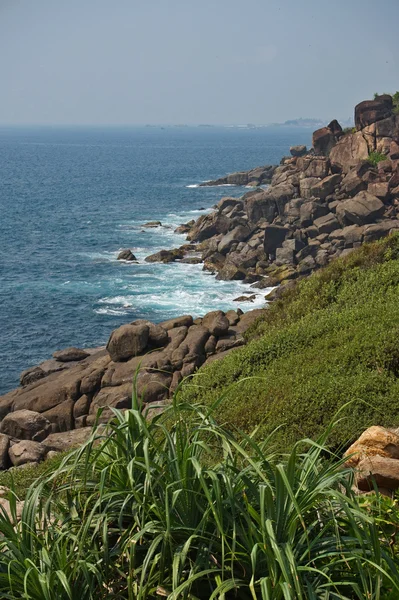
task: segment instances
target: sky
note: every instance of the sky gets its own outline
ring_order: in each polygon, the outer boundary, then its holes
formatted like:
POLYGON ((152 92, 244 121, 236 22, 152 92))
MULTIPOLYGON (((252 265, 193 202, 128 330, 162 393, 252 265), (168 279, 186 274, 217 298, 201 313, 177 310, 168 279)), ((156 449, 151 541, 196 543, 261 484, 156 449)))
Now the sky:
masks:
POLYGON ((5 124, 200 124, 264 124, 302 117, 339 118, 352 117, 354 105, 379 93, 399 90, 399 0, 241 0, 0 0, 0 123, 5 124))

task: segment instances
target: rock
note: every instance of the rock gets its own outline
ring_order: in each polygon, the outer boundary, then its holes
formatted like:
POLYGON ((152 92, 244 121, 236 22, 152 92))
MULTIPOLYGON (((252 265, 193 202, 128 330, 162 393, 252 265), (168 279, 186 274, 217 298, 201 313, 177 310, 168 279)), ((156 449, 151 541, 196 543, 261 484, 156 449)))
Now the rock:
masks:
POLYGON ((341 180, 341 174, 334 174, 325 178, 311 188, 311 193, 313 197, 319 198, 323 200, 333 193, 335 189, 339 184, 341 180))
POLYGON ((305 199, 309 199, 313 197, 313 190, 321 181, 321 179, 316 177, 308 177, 300 180, 300 193, 301 197, 305 199))
POLYGON ((329 172, 330 164, 329 160, 325 157, 319 156, 313 156, 309 155, 311 156, 306 156, 297 160, 297 164, 298 168, 302 171, 301 178, 318 178, 322 179, 326 177, 329 172))
POLYGON ((236 325, 239 322, 240 316, 237 312, 233 310, 230 310, 226 312, 225 315, 229 322, 229 325, 232 326, 236 325))
POLYGON ((306 274, 314 270, 316 266, 316 264, 315 259, 311 256, 310 255, 306 257, 299 263, 298 268, 298 272, 301 274, 306 274))
POLYGON ((389 155, 390 155, 391 160, 398 160, 399 158, 399 145, 396 141, 392 141, 390 145, 389 155))
POLYGON ((73 417, 74 401, 69 399, 54 407, 49 410, 42 413, 43 417, 47 418, 50 423, 52 423, 52 432, 59 432, 71 430, 73 427, 73 417))
POLYGON ((357 194, 354 198, 343 201, 337 208, 336 212, 338 219, 343 217, 352 224, 363 225, 372 222, 381 216, 385 209, 384 204, 376 197, 363 190, 357 194))
POLYGON ((325 233, 329 233, 340 227, 339 223, 334 214, 329 212, 328 214, 317 219, 315 219, 314 224, 317 228, 320 234, 325 233))
POLYGON ((373 490, 375 485, 379 488, 384 488, 390 490, 396 490, 399 486, 399 460, 376 455, 364 457, 358 464, 358 470, 356 474, 356 484, 359 490, 366 491, 373 490))
POLYGON ((73 410, 73 415, 74 419, 76 419, 83 416, 88 414, 91 400, 90 399, 87 395, 83 395, 74 403, 73 410))
POLYGON ((142 227, 147 228, 152 228, 161 227, 162 225, 163 224, 159 221, 151 221, 142 225, 142 227))
POLYGON ((51 423, 42 415, 37 412, 25 409, 21 409, 11 413, 5 416, 0 425, 0 431, 8 436, 22 440, 31 440, 39 442, 46 438, 51 432, 51 423))
POLYGON ((387 220, 379 223, 368 225, 364 229, 364 242, 371 242, 382 238, 390 234, 391 231, 399 229, 399 220, 387 220))
POLYGON ((367 189, 368 193, 375 196, 380 199, 384 202, 389 199, 390 191, 388 182, 377 182, 373 183, 369 183, 367 189))
POLYGON ((347 458, 346 465, 354 468, 363 458, 378 455, 382 457, 387 457, 393 459, 399 459, 399 437, 398 433, 380 426, 372 426, 363 432, 361 436, 348 448, 344 455, 347 458))
POLYGON ((383 119, 390 117, 392 113, 392 105, 393 107, 392 97, 388 95, 382 95, 371 101, 363 101, 355 107, 355 124, 358 131, 371 124, 383 119))
POLYGON ((228 350, 244 345, 245 343, 244 339, 240 335, 238 338, 234 332, 230 332, 224 336, 219 338, 216 347, 216 353, 222 352, 226 352, 228 350))
POLYGON ((160 402, 166 399, 169 394, 169 387, 172 382, 172 376, 170 373, 160 372, 156 372, 140 371, 137 378, 137 385, 136 392, 140 402, 145 404, 155 402, 160 402))
POLYGON ((134 321, 129 324, 135 326, 147 326, 149 330, 147 345, 152 348, 157 348, 165 346, 168 342, 168 332, 163 326, 159 324, 157 325, 147 320, 142 319, 134 321))
POLYGON ((45 377, 46 375, 42 368, 36 366, 26 370, 21 373, 20 378, 20 382, 21 386, 26 386, 45 377))
POLYGON ((217 209, 220 213, 226 211, 226 209, 230 210, 234 207, 239 206, 242 210, 243 206, 243 202, 239 199, 232 197, 224 197, 217 203, 216 207, 217 209))
POLYGON ((64 362, 80 361, 88 357, 89 353, 82 349, 71 347, 53 353, 53 356, 57 361, 64 362))
POLYGON ((246 272, 242 268, 238 267, 233 263, 229 261, 226 261, 220 270, 216 278, 216 279, 221 280, 229 281, 236 280, 244 280, 246 276, 246 272))
POLYGON ((162 250, 154 254, 150 255, 145 258, 145 261, 150 263, 159 262, 166 264, 169 263, 174 262, 177 260, 181 260, 184 256, 185 252, 181 249, 174 249, 170 250, 162 250))
POLYGON ((114 362, 118 362, 140 354, 147 346, 149 338, 149 329, 148 325, 142 323, 138 325, 130 325, 132 324, 123 325, 112 332, 107 345, 107 350, 114 362))
POLYGON ((344 239, 345 247, 353 246, 354 243, 362 242, 363 239, 364 227, 360 227, 356 225, 350 225, 339 231, 342 235, 342 239, 344 239))
POLYGON ((244 333, 257 319, 265 315, 267 309, 254 309, 243 314, 240 319, 239 323, 233 328, 236 333, 236 335, 244 333))
POLYGON ((9 457, 11 461, 14 466, 19 466, 23 464, 30 463, 36 463, 42 461, 46 453, 46 447, 42 444, 40 442, 28 440, 24 440, 14 445, 9 449, 9 457))
POLYGON ((87 422, 90 425, 94 424, 99 409, 102 408, 104 409, 101 415, 99 422, 104 423, 108 422, 113 415, 111 408, 126 409, 131 408, 133 388, 133 382, 132 380, 128 383, 113 387, 105 387, 100 390, 93 399, 89 411, 89 416, 87 422))
POLYGON ((195 224, 195 220, 192 220, 184 224, 179 225, 174 231, 174 233, 183 234, 188 233, 194 225, 195 224))
POLYGON ((167 331, 170 331, 171 329, 183 327, 190 327, 193 323, 193 317, 190 315, 184 315, 179 317, 170 319, 166 321, 159 323, 160 326, 167 331))
POLYGON ((317 130, 313 133, 312 142, 313 147, 316 155, 321 155, 328 156, 331 150, 336 142, 336 138, 332 131, 328 127, 324 127, 317 130))
POLYGON ((83 428, 77 429, 71 431, 60 433, 52 433, 44 440, 42 445, 49 451, 63 452, 75 447, 83 445, 90 437, 94 430, 90 427, 83 428))
POLYGON ((316 201, 308 201, 301 204, 300 209, 300 223, 302 227, 307 227, 311 225, 315 219, 322 217, 329 213, 327 206, 316 201))
POLYGON ((231 248, 234 243, 241 242, 245 241, 250 235, 250 231, 248 227, 239 225, 231 231, 224 236, 221 240, 218 245, 218 252, 222 254, 226 254, 231 248))
POLYGON ((245 201, 245 209, 248 219, 252 223, 257 223, 263 219, 268 222, 272 222, 277 213, 277 209, 275 200, 273 196, 268 195, 267 191, 261 191, 248 197, 245 201))
POLYGON ((7 434, 0 433, 0 470, 4 470, 8 468, 9 464, 9 458, 8 453, 10 444, 10 440, 7 434))
POLYGON ((246 296, 240 296, 234 299, 233 301, 236 302, 254 302, 252 301, 256 300, 256 294, 252 294, 254 295, 246 296))
POLYGON ((279 266, 286 264, 294 264, 295 262, 295 253, 293 249, 288 247, 281 247, 276 249, 276 256, 275 263, 278 267, 279 266))
POLYGON ((264 250, 266 254, 274 254, 277 248, 280 247, 290 232, 288 228, 276 225, 268 225, 264 231, 264 250))
POLYGON ((357 169, 353 169, 345 176, 342 182, 342 190, 349 196, 354 196, 361 191, 367 189, 367 184, 362 178, 357 171, 357 169))
POLYGON ((230 324, 229 321, 223 312, 219 310, 207 313, 204 317, 202 322, 202 326, 209 330, 211 335, 220 336, 225 334, 229 328, 230 324))
POLYGON ((216 348, 217 340, 216 336, 212 335, 211 335, 207 341, 204 348, 205 352, 206 355, 214 353, 216 348))
POLYGON ((117 260, 136 261, 137 261, 137 259, 130 249, 123 249, 118 255, 117 260))
POLYGON ((367 160, 369 153, 367 142, 360 131, 354 134, 347 134, 341 138, 330 152, 330 159, 332 168, 345 173, 349 172, 349 170, 363 160, 367 160))
POLYGON ((292 146, 290 147, 290 151, 291 155, 295 157, 299 157, 304 155, 307 153, 307 149, 306 145, 298 145, 296 146, 292 146))
POLYGON ((231 224, 230 219, 224 215, 216 212, 201 216, 188 234, 187 240, 201 242, 219 234, 225 234, 229 231, 231 224))

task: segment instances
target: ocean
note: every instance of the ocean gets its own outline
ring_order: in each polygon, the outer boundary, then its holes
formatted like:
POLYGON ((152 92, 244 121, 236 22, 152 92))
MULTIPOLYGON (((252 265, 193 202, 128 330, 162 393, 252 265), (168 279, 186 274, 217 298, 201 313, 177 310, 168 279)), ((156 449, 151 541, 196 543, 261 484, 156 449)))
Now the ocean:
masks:
POLYGON ((173 232, 179 224, 200 217, 225 195, 240 196, 248 190, 238 187, 197 187, 200 182, 219 177, 231 172, 279 162, 293 144, 311 144, 310 129, 289 128, 125 127, 114 128, 52 127, 0 127, 0 395, 19 385, 19 372, 50 357, 54 351, 68 346, 91 347, 105 344, 112 329, 138 318, 145 318, 156 322, 187 313, 198 316, 216 308, 227 309, 240 307, 245 310, 265 305, 262 293, 254 303, 236 304, 233 299, 251 289, 237 282, 221 282, 202 270, 202 265, 144 263, 144 257, 161 249, 182 245, 186 238, 173 232), (130 248, 139 260, 139 264, 129 264, 115 260, 121 248, 130 248), (144 230, 141 225, 150 220, 161 220, 162 227, 144 230))

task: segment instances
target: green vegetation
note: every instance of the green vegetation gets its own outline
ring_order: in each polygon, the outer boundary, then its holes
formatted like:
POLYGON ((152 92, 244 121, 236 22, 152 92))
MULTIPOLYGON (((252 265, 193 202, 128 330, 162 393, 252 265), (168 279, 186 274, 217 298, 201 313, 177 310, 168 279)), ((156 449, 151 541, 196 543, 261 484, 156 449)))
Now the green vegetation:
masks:
POLYGON ((343 132, 345 135, 348 134, 356 133, 356 127, 347 127, 343 129, 343 132))
POLYGON ((287 456, 278 458, 270 453, 270 440, 259 443, 241 433, 238 438, 220 426, 201 407, 179 404, 176 400, 169 411, 167 429, 161 416, 148 423, 135 402, 133 409, 123 414, 117 411, 115 421, 101 443, 96 445, 90 440, 84 447, 65 458, 58 470, 29 489, 20 524, 15 528, 6 515, 0 516, 0 592, 3 599, 52 600, 152 599, 233 600, 364 599, 395 598, 399 593, 399 575, 396 562, 383 528, 378 529, 374 513, 379 512, 379 499, 363 508, 352 490, 352 475, 325 449, 325 435, 316 443, 306 441, 307 451, 301 454, 302 445, 296 445, 287 456))
POLYGON ((377 166, 378 163, 383 161, 387 159, 387 157, 385 154, 378 152, 375 151, 370 153, 368 159, 367 159, 372 165, 377 166))
POLYGON ((6 471, 0 471, 0 486, 4 486, 8 488, 12 488, 19 499, 24 499, 30 486, 40 477, 52 472, 59 467, 63 459, 68 454, 65 452, 59 454, 53 458, 47 460, 39 464, 35 463, 24 465, 24 468, 13 468, 6 471))
POLYGON ((349 401, 354 403, 342 413, 344 418, 332 435, 332 444, 344 446, 369 425, 397 426, 399 410, 399 348, 398 344, 399 284, 399 237, 394 235, 379 242, 363 246, 302 281, 281 300, 271 305, 266 317, 248 331, 249 345, 233 352, 222 361, 215 361, 200 371, 183 390, 182 397, 187 403, 200 401, 211 407, 223 393, 225 398, 217 405, 215 416, 221 422, 248 432, 257 426, 260 439, 279 427, 274 439, 280 449, 287 449, 300 438, 318 436, 325 428, 337 410, 349 401))

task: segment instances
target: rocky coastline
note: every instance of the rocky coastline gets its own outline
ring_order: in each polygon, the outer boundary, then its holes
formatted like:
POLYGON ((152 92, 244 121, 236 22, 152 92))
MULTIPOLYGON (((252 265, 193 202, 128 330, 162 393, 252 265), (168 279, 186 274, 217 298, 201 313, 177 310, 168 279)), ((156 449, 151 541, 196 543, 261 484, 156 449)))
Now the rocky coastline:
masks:
MULTIPOLYGON (((238 280, 253 286, 254 294, 262 294, 266 288, 276 288, 265 297, 270 300, 300 279, 364 243, 378 239, 399 228, 399 119, 390 96, 383 95, 355 107, 355 131, 344 132, 336 120, 314 132, 312 150, 301 146, 291 147, 291 157, 284 157, 279 166, 267 166, 229 175, 203 185, 245 185, 254 187, 240 198, 223 197, 213 211, 179 227, 176 232, 187 235, 186 243, 179 248, 163 250, 146 258, 148 262, 167 262, 178 261, 200 263, 220 280, 238 280)), ((157 324, 141 320, 121 326, 112 333, 106 347, 86 350, 71 348, 55 353, 52 359, 21 373, 21 386, 0 398, 0 468, 21 467, 83 442, 90 434, 93 424, 107 422, 112 415, 112 408, 126 409, 131 405, 132 379, 136 373, 136 392, 146 407, 166 403, 184 377, 192 375, 198 368, 224 356, 245 343, 244 332, 266 308, 247 312, 214 310, 198 320, 188 315, 157 324)), ((119 259, 135 261, 136 257, 129 248, 120 253, 119 259)))

